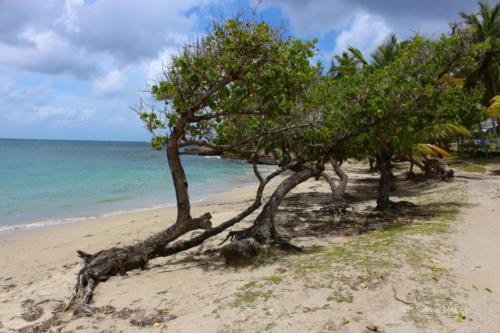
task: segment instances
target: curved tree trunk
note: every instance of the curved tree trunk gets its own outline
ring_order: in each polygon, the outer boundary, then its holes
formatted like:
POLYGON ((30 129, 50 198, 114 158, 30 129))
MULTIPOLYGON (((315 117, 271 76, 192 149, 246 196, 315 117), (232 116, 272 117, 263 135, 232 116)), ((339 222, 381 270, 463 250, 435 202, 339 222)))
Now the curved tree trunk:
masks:
MULTIPOLYGON (((266 177, 262 178, 254 162, 254 171, 260 183, 256 193, 256 197, 252 205, 236 216, 215 227, 210 228, 210 214, 205 214, 198 218, 193 219, 185 212, 189 210, 189 199, 187 195, 187 183, 179 183, 186 192, 178 196, 183 200, 188 199, 187 204, 177 208, 184 212, 184 218, 188 218, 188 224, 178 218, 175 224, 161 232, 150 237, 143 242, 130 246, 120 248, 116 247, 101 251, 95 254, 89 254, 82 251, 78 251, 79 256, 84 260, 84 267, 80 270, 75 288, 75 295, 68 305, 67 309, 73 307, 75 311, 88 310, 87 305, 91 300, 93 291, 99 282, 105 281, 113 275, 124 274, 128 271, 139 268, 144 269, 151 258, 175 254, 202 244, 205 240, 218 234, 242 220, 261 206, 263 192, 267 183, 286 170, 288 165, 278 169, 266 177), (170 245, 171 242, 186 232, 200 228, 208 230, 199 235, 187 240, 179 241, 170 245)), ((178 158, 178 151, 170 150, 169 161, 175 161, 171 165, 172 169, 184 173, 180 160, 176 158, 176 152, 178 158)))
POLYGON ((253 225, 249 228, 244 230, 232 232, 229 235, 236 239, 240 240, 248 238, 253 238, 262 244, 278 240, 278 234, 275 227, 274 218, 279 207, 282 201, 289 192, 298 185, 313 177, 318 175, 324 170, 316 166, 314 167, 304 167, 300 170, 295 172, 284 180, 275 190, 268 201, 264 206, 261 212, 257 217, 253 225))
POLYGON ((129 270, 146 267, 148 260, 158 256, 166 245, 190 231, 198 229, 209 229, 211 225, 211 215, 207 213, 198 218, 192 218, 190 214, 190 204, 188 190, 188 185, 183 167, 180 158, 178 143, 179 139, 184 135, 184 128, 188 121, 188 114, 182 117, 172 131, 167 146, 167 156, 175 189, 177 201, 177 218, 175 224, 135 245, 123 247, 115 247, 92 254, 78 251, 78 255, 84 260, 84 266, 78 274, 74 297, 69 306, 78 303, 87 304, 91 299, 93 291, 99 282, 105 281, 111 276, 124 273, 129 270))
POLYGON ((163 248, 160 252, 160 256, 166 256, 181 252, 199 245, 203 243, 207 239, 220 233, 239 222, 251 214, 261 206, 263 193, 266 185, 274 178, 288 169, 287 165, 275 171, 264 179, 260 175, 256 169, 256 165, 254 163, 254 170, 259 179, 260 183, 256 193, 256 197, 254 203, 245 210, 236 216, 226 221, 215 227, 209 229, 204 232, 203 233, 188 240, 176 242, 163 248))
POLYGON ((347 202, 344 200, 344 196, 348 181, 348 176, 342 169, 339 162, 332 157, 331 156, 330 162, 336 174, 339 178, 338 185, 333 177, 325 171, 322 172, 321 175, 329 184, 332 192, 332 200, 331 204, 326 207, 327 211, 331 212, 333 215, 345 213, 348 206, 347 202))
POLYGON ((348 182, 349 179, 348 176, 339 165, 338 166, 334 166, 334 169, 336 173, 340 180, 337 193, 336 192, 336 197, 340 198, 344 197, 348 182))
POLYGON ((333 167, 334 171, 339 178, 339 182, 337 186, 335 183, 335 180, 328 174, 324 171, 320 174, 325 178, 329 184, 333 194, 334 200, 342 199, 345 193, 348 181, 348 177, 341 167, 340 163, 332 157, 330 159, 330 163, 333 167))

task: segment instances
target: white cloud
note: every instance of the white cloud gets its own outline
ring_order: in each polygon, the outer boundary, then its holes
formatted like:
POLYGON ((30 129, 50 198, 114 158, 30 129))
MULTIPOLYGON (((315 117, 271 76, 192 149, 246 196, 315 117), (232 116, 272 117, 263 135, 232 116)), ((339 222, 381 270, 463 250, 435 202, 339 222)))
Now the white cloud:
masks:
POLYGON ((426 34, 433 34, 448 31, 448 21, 453 20, 459 20, 459 11, 471 11, 477 9, 477 0, 421 0, 417 1, 399 0, 304 0, 269 0, 264 2, 264 6, 273 5, 279 5, 285 15, 289 18, 292 25, 298 34, 324 34, 331 31, 342 31, 356 17, 363 13, 383 18, 389 28, 404 39, 415 32, 426 34))
POLYGON ((80 49, 71 44, 53 31, 48 30, 44 31, 36 31, 30 28, 25 30, 19 34, 19 40, 25 43, 18 45, 12 45, 0 42, 0 64, 8 65, 16 68, 49 73, 59 73, 70 72, 80 77, 86 77, 96 71, 95 64, 97 60, 95 55, 89 55, 84 49, 80 49))
POLYGON ((148 61, 143 64, 144 69, 146 73, 146 81, 149 82, 153 81, 157 81, 161 78, 163 70, 168 66, 171 58, 177 51, 177 49, 172 47, 168 47, 170 48, 165 48, 161 50, 156 58, 152 60, 148 61))
POLYGON ((88 120, 94 114, 94 110, 84 109, 76 109, 60 107, 46 106, 39 107, 35 107, 31 113, 29 114, 29 118, 33 121, 46 121, 69 122, 78 122, 88 120))
POLYGON ((95 79, 92 84, 92 87, 95 93, 100 97, 111 97, 119 94, 123 89, 125 85, 127 80, 127 76, 124 71, 117 70, 113 70, 101 77, 95 79))
POLYGON ((8 14, 0 20, 0 64, 26 70, 43 73, 70 73, 84 79, 99 73, 104 69, 112 67, 119 69, 132 65, 155 59, 164 47, 178 47, 187 38, 191 38, 198 29, 201 18, 196 8, 202 8, 218 2, 214 0, 189 0, 177 1, 151 0, 146 3, 141 0, 111 0, 88 2, 81 0, 55 0, 49 1, 26 0, 22 1, 8 1, 1 4, 2 10, 8 14))
POLYGON ((369 54, 383 41, 390 32, 389 28, 381 17, 378 17, 367 14, 361 14, 354 19, 350 27, 342 31, 336 39, 336 46, 333 54, 339 54, 351 46, 358 48, 365 54, 369 54))

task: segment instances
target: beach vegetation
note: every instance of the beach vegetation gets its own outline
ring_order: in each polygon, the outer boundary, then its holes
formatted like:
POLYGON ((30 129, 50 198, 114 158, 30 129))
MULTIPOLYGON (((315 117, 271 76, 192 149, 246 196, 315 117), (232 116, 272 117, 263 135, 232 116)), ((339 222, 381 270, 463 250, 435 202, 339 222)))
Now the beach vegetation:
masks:
MULTIPOLYGON (((363 234, 343 244, 303 249, 293 244, 289 236, 276 227, 275 217, 285 197, 295 188, 309 179, 326 179, 331 189, 330 201, 324 209, 332 215, 343 215, 350 208, 345 193, 349 179, 342 166, 348 159, 371 160, 372 171, 379 172, 374 214, 388 220, 396 220, 408 212, 435 217, 455 214, 459 205, 451 204, 417 207, 413 203, 390 201, 391 193, 398 181, 393 172, 395 163, 407 161, 411 164, 407 178, 416 178, 412 165, 422 169, 421 177, 450 181, 454 175, 443 158, 451 141, 472 135, 487 113, 484 101, 497 95, 495 81, 498 77, 498 5, 492 8, 481 2, 479 14, 463 14, 464 24, 453 25, 450 33, 431 39, 417 34, 405 40, 399 40, 392 34, 367 58, 355 47, 335 57, 327 71, 312 61, 317 52, 315 39, 306 41, 286 35, 284 31, 258 18, 255 12, 213 22, 205 35, 187 44, 167 62, 160 80, 148 88, 156 104, 141 103, 134 109, 152 136, 151 143, 154 148, 165 152, 176 195, 176 219, 174 224, 136 244, 106 249, 93 253, 78 251, 85 264, 78 273, 74 295, 67 309, 92 313, 90 303, 96 286, 112 277, 136 269, 146 269, 150 260, 175 254, 200 245, 211 237, 227 232, 223 254, 228 262, 251 263, 253 259, 281 251, 303 254, 291 259, 294 274, 301 277, 331 271, 338 265, 360 268, 368 272, 355 279, 347 275, 339 276, 353 290, 369 288, 405 262, 417 266, 425 264, 429 249, 419 237, 442 233, 448 227, 444 218, 390 224, 363 234), (182 149, 189 146, 205 147, 223 155, 250 161, 258 183, 254 200, 238 214, 213 226, 211 212, 192 217, 189 183, 181 157, 182 149), (276 169, 264 177, 258 164, 262 157, 273 158, 276 169), (264 191, 270 182, 278 176, 282 176, 270 194, 264 197, 264 191), (252 219, 250 226, 236 230, 229 229, 245 219, 252 219)), ((275 296, 273 289, 283 282, 283 276, 273 275, 261 281, 250 281, 238 290, 234 307, 247 307, 275 296)), ((354 301, 349 290, 327 297, 339 303, 354 301)), ((435 276, 443 270, 430 269, 435 276)))

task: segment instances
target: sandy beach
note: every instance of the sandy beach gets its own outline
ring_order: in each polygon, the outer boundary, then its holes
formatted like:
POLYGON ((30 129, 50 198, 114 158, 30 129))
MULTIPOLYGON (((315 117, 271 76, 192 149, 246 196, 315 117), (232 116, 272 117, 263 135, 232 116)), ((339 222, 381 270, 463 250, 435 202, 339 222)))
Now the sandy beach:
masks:
MULTIPOLYGON (((171 257, 153 260, 145 271, 135 270, 99 285, 95 292, 93 305, 100 309, 96 315, 69 319, 70 315, 60 311, 71 295, 75 277, 81 265, 75 250, 91 252, 140 241, 174 221, 175 208, 167 208, 109 217, 25 232, 0 238, 0 332, 36 332, 36 325, 45 324, 52 318, 50 331, 73 332, 260 332, 497 332, 500 327, 500 283, 498 279, 500 246, 500 178, 492 173, 494 166, 480 174, 460 171, 452 183, 428 181, 419 183, 401 180, 394 199, 411 201, 417 205, 394 217, 373 213, 374 202, 370 188, 376 185, 376 175, 367 173, 364 165, 350 164, 347 168, 351 179, 346 195, 354 208, 341 217, 333 217, 322 208, 331 195, 325 181, 309 181, 293 191, 282 206, 277 222, 283 232, 292 236, 293 243, 305 247, 304 254, 269 253, 250 266, 237 269, 226 266, 216 250, 225 234, 208 241, 200 247, 171 257)), ((216 224, 236 214, 251 202, 255 188, 250 186, 208 198, 194 205, 193 215, 211 212, 216 224)), ((251 223, 251 216, 242 225, 251 223)))

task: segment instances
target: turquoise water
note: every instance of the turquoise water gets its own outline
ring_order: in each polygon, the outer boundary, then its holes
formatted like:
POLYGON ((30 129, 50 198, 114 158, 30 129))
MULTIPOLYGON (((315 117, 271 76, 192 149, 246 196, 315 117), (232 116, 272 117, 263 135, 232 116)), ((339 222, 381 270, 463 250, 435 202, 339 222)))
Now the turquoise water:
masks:
MULTIPOLYGON (((0 139, 0 232, 21 228, 27 228, 76 221, 82 219, 134 210, 166 206, 175 204, 175 195, 165 153, 153 150, 148 143, 130 142, 69 141, 49 140, 20 140, 0 139)), ((211 194, 223 192, 255 182, 250 165, 242 161, 226 160, 215 157, 182 156, 189 183, 190 194, 193 201, 199 200, 211 194)))

